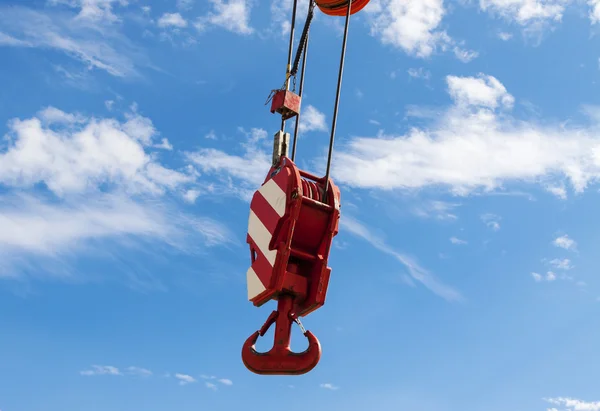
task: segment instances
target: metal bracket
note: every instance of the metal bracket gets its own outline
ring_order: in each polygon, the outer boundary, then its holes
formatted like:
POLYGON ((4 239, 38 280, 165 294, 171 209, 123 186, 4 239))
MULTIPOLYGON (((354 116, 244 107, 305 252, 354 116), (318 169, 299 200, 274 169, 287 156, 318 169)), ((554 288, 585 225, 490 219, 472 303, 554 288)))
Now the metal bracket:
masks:
POLYGON ((274 136, 273 156, 272 161, 273 166, 277 165, 280 161, 281 157, 285 156, 286 157, 288 156, 290 136, 291 135, 280 130, 274 136))

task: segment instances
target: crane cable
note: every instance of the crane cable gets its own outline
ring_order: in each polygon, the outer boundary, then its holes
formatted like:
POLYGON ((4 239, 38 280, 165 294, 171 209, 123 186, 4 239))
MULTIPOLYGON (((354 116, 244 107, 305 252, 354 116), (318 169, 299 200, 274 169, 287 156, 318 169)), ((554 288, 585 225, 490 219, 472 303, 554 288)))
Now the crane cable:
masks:
POLYGON ((331 132, 329 144, 327 164, 326 169, 324 193, 324 198, 326 198, 329 186, 329 179, 334 142, 337 120, 341 90, 343 71, 345 60, 346 49, 351 9, 352 0, 348 0, 348 4, 345 22, 340 61, 339 67, 338 78, 334 110, 332 121, 331 132))
MULTIPOLYGON (((289 81, 290 77, 294 77, 294 86, 301 54, 302 54, 302 61, 300 85, 299 96, 302 96, 307 51, 310 25, 314 16, 314 8, 316 4, 316 0, 310 0, 308 13, 300 40, 297 49, 293 67, 291 65, 295 24, 297 5, 297 0, 294 0, 293 4, 292 19, 290 37, 286 78, 284 85, 285 89, 289 89, 289 81)), ((329 186, 329 181, 337 121, 341 91, 343 72, 344 68, 350 17, 353 0, 347 0, 347 7, 338 75, 337 85, 329 144, 327 161, 325 179, 325 183, 323 199, 325 200, 329 186)), ((300 113, 296 117, 296 121, 294 133, 294 139, 291 160, 295 161, 295 156, 297 141, 297 135, 300 113)), ((281 129, 283 132, 285 125, 285 120, 282 120, 282 125, 281 129)))
MULTIPOLYGON (((293 76, 297 74, 300 52, 302 48, 302 64, 300 70, 300 74, 299 97, 302 97, 303 92, 307 54, 308 49, 309 33, 310 24, 314 14, 314 8, 316 4, 314 0, 309 0, 309 9, 305 24, 300 40, 299 46, 292 70, 293 76)), ((296 117, 293 138, 291 160, 295 162, 295 157, 298 137, 298 133, 300 121, 300 113, 298 113, 296 117)))

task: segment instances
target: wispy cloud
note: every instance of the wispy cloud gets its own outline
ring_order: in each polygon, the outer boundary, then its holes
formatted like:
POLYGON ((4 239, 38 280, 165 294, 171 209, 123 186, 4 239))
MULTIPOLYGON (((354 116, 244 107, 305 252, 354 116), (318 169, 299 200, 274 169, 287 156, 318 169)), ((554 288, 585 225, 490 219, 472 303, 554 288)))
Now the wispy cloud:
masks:
POLYGON ((80 374, 86 376, 109 375, 122 375, 121 371, 117 368, 113 366, 101 365, 92 365, 91 368, 92 369, 81 371, 80 374))
POLYGON ((337 390, 340 388, 330 383, 323 383, 319 385, 321 386, 320 387, 325 389, 332 390, 337 390))
POLYGON ((126 372, 129 374, 134 375, 142 377, 148 377, 153 375, 152 371, 151 371, 147 369, 135 366, 131 366, 126 369, 126 372))
POLYGON ((186 159, 207 175, 215 176, 219 181, 220 186, 214 185, 214 189, 236 194, 249 201, 252 194, 262 183, 271 164, 271 159, 266 150, 272 144, 266 138, 268 134, 265 130, 255 128, 248 131, 241 128, 240 132, 244 134, 246 139, 242 146, 244 151, 243 155, 233 155, 219 149, 211 148, 203 148, 194 152, 185 152, 186 159), (232 179, 237 180, 233 184, 232 179))
POLYGON ((29 47, 33 46, 29 42, 17 39, 4 33, 0 32, 0 46, 12 46, 29 47))
POLYGON ((467 244, 467 241, 460 239, 456 237, 450 237, 449 241, 453 244, 458 245, 463 245, 467 244))
POLYGON ((142 50, 131 43, 126 36, 122 35, 119 29, 112 26, 108 27, 105 23, 106 16, 113 16, 108 1, 106 7, 90 7, 95 2, 85 2, 79 14, 74 17, 51 11, 39 11, 19 6, 0 6, 0 46, 27 47, 51 49, 62 51, 66 55, 78 60, 90 69, 102 70, 114 76, 121 77, 139 76, 138 67, 151 65, 142 50), (87 17, 82 21, 81 16, 87 17))
POLYGON ((558 278, 557 277, 555 273, 551 271, 548 271, 545 276, 542 275, 536 272, 532 272, 531 274, 534 280, 534 281, 539 282, 546 281, 550 282, 554 281, 558 278))
POLYGON ((452 203, 444 201, 435 200, 433 201, 425 201, 423 202, 413 209, 414 212, 417 216, 427 218, 434 218, 440 220, 457 220, 458 216, 450 211, 457 207, 461 205, 457 203, 452 203))
MULTIPOLYGON (((540 274, 536 272, 532 272, 531 275, 535 282, 542 282, 544 281, 549 282, 553 282, 557 280, 573 282, 576 279, 571 276, 566 274, 558 274, 552 271, 547 271, 545 275, 540 274)), ((579 280, 576 284, 580 286, 585 286, 586 284, 579 280)))
POLYGON ((176 373, 174 376, 179 382, 180 385, 185 385, 197 382, 197 380, 193 377, 189 375, 185 374, 176 373))
POLYGON ((193 7, 194 3, 194 0, 177 0, 176 5, 177 8, 181 10, 189 10, 193 7))
POLYGON ((565 270, 569 270, 573 268, 573 267, 570 260, 566 258, 560 259, 557 258, 552 260, 549 263, 554 267, 557 269, 565 270))
POLYGON ((413 279, 421 283, 437 295, 449 301, 459 301, 463 300, 462 295, 455 289, 442 283, 429 272, 420 266, 411 258, 391 248, 385 241, 374 234, 363 224, 347 215, 345 215, 339 220, 342 228, 357 236, 362 238, 379 250, 393 257, 403 264, 413 279))
POLYGON ((225 378, 219 378, 215 376, 211 375, 201 375, 200 378, 204 380, 205 380, 205 387, 214 391, 218 390, 218 387, 216 383, 219 383, 225 386, 232 386, 233 382, 229 379, 225 378))
POLYGON ((497 215, 491 213, 487 213, 480 216, 481 220, 490 228, 495 231, 498 231, 500 228, 500 223, 501 217, 497 215))
POLYGON ((497 36, 498 36, 498 38, 504 41, 506 41, 510 40, 513 36, 511 33, 505 32, 499 32, 497 36))
POLYGON ((422 67, 418 68, 409 68, 407 72, 411 78, 419 78, 427 80, 429 79, 431 75, 430 71, 425 69, 422 67))

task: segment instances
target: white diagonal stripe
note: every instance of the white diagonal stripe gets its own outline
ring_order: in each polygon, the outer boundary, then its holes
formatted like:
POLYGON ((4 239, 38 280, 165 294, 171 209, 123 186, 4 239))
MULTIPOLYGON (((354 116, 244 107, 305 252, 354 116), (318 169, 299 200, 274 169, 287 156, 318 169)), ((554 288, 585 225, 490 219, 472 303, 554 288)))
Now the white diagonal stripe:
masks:
POLYGON ((284 215, 285 211, 286 203, 286 194, 277 184, 273 179, 270 179, 258 190, 261 194, 271 206, 277 213, 280 217, 284 215))
POLYGON ((250 300, 255 297, 261 293, 266 289, 252 267, 250 267, 247 272, 247 283, 248 299, 250 300))
POLYGON ((255 214, 253 210, 250 210, 249 220, 248 227, 248 232, 249 236, 253 239, 257 246, 270 263, 272 267, 275 262, 277 250, 269 250, 269 244, 271 240, 271 235, 268 230, 255 214))

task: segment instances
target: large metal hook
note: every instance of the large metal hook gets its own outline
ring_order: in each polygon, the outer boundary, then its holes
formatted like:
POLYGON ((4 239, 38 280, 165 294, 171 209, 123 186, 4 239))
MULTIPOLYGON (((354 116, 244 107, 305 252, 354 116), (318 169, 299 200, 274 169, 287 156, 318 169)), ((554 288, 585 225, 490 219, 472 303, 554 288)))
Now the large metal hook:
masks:
POLYGON ((312 370, 318 363, 321 357, 321 348, 319 340, 309 331, 303 329, 303 333, 308 338, 309 346, 305 351, 298 353, 291 351, 290 344, 292 323, 297 321, 292 312, 293 304, 293 295, 280 295, 278 299, 278 309, 273 311, 261 329, 252 334, 243 345, 242 354, 242 359, 246 367, 254 373, 264 375, 297 375, 304 374, 312 370), (255 346, 259 336, 263 336, 274 322, 276 326, 273 347, 268 352, 262 353, 256 351, 255 346))

